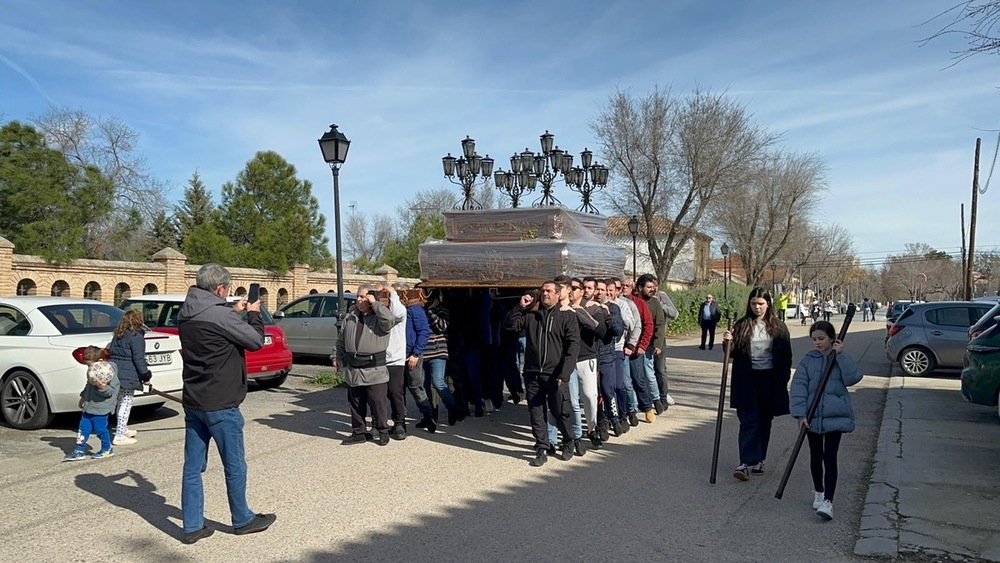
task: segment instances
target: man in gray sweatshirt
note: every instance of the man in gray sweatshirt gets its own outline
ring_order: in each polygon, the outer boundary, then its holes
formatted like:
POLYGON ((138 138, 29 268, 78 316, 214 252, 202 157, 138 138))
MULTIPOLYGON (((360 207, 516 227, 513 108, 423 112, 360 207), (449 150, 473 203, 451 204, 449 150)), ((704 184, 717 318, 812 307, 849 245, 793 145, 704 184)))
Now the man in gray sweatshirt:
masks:
POLYGON ((352 435, 341 442, 346 446, 366 442, 365 432, 366 428, 365 419, 369 407, 372 412, 374 430, 373 435, 379 445, 387 445, 389 440, 388 411, 388 400, 387 396, 389 377, 386 356, 391 330, 399 321, 389 308, 379 302, 370 286, 360 285, 357 291, 357 306, 346 315, 338 337, 336 350, 332 358, 334 367, 343 371, 348 388, 348 396, 351 415, 352 435))

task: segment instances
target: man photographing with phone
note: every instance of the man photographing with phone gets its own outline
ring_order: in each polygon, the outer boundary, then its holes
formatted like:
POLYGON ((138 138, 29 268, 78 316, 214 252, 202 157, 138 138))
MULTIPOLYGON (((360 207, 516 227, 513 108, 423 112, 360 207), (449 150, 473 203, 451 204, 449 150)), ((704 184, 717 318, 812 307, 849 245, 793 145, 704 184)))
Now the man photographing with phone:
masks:
POLYGON ((249 508, 246 496, 247 463, 245 459, 243 434, 244 420, 239 407, 247 393, 245 350, 259 350, 264 345, 264 324, 260 313, 259 284, 250 285, 255 300, 242 299, 231 305, 227 301, 231 285, 230 272, 221 265, 209 263, 201 267, 196 276, 196 285, 190 288, 178 315, 178 329, 183 351, 183 404, 185 419, 185 439, 182 489, 183 543, 192 544, 213 534, 214 530, 205 526, 202 474, 206 469, 209 442, 214 439, 225 470, 227 493, 234 534, 241 535, 264 531, 276 520, 275 514, 256 514, 249 508), (242 321, 240 314, 247 311, 247 321, 242 321))

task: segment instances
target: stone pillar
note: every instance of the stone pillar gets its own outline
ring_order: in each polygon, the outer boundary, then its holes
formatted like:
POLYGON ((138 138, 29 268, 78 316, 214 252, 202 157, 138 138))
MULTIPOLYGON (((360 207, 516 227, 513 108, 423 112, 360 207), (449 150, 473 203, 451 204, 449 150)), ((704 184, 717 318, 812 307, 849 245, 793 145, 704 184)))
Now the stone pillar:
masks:
POLYGON ((13 251, 15 247, 13 243, 0 236, 0 296, 15 296, 17 280, 12 270, 12 261, 13 251))
POLYGON ((375 274, 384 277, 386 285, 390 285, 397 281, 398 277, 398 271, 390 266, 385 264, 374 271, 375 274))
MULTIPOLYGON (((154 262, 165 265, 165 278, 162 285, 162 293, 186 293, 188 289, 188 285, 185 278, 186 264, 186 256, 173 248, 167 247, 156 253, 151 257, 154 262)), ((140 293, 143 288, 139 288, 140 293)))
POLYGON ((301 263, 294 263, 291 269, 292 281, 289 290, 290 294, 288 298, 289 302, 308 293, 309 289, 308 281, 309 265, 301 263))

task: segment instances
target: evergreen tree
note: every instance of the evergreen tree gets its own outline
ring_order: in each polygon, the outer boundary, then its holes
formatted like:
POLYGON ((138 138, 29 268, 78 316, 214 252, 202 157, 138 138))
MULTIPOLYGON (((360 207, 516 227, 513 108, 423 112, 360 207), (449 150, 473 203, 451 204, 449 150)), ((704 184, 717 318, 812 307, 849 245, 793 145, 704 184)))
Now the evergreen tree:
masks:
POLYGON ((113 183, 93 166, 76 167, 59 151, 47 147, 42 134, 30 126, 13 120, 0 129, 0 234, 14 243, 20 253, 37 254, 52 262, 66 262, 86 255, 85 242, 89 226, 106 216, 112 208, 113 183))
POLYGON ((235 182, 228 182, 223 186, 218 227, 221 234, 229 239, 234 256, 233 265, 268 269, 277 272, 286 272, 295 262, 308 263, 314 267, 328 267, 330 263, 328 240, 325 235, 325 218, 320 214, 318 201, 311 194, 311 182, 296 178, 296 168, 272 150, 257 153, 237 176, 235 182))
POLYGON ((387 264, 396 269, 401 277, 420 277, 419 256, 419 245, 425 242, 430 238, 439 239, 445 239, 445 231, 443 217, 438 213, 421 213, 414 218, 406 234, 390 242, 379 262, 387 264))
POLYGON ((179 245, 177 229, 174 218, 168 216, 166 212, 161 210, 154 218, 148 234, 150 241, 151 253, 155 253, 167 247, 177 249, 179 245))
POLYGON ((182 242, 183 251, 183 240, 199 225, 211 221, 215 206, 214 202, 199 174, 196 170, 188 181, 188 185, 184 190, 184 199, 175 207, 174 215, 178 241, 182 242))
POLYGON ((227 265, 232 264, 235 258, 232 246, 228 238, 219 232, 214 221, 207 221, 196 226, 182 241, 185 255, 190 264, 204 264, 210 262, 214 262, 227 265))

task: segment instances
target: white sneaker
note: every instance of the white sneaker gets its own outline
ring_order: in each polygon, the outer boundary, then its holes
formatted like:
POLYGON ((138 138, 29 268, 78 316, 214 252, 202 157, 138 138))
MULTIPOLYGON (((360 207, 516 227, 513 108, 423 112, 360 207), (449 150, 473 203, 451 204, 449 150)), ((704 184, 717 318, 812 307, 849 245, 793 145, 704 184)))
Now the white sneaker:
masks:
POLYGON ((826 520, 832 520, 833 516, 833 505, 831 501, 827 500, 823 500, 816 512, 818 515, 826 520))
MULTIPOLYGON (((133 438, 137 435, 137 431, 132 429, 127 429, 124 434, 126 436, 130 438, 133 438)), ((111 432, 117 435, 117 428, 113 428, 111 432)))
POLYGON ((134 438, 123 435, 124 436, 115 436, 113 440, 113 445, 117 446, 124 445, 129 445, 136 444, 137 440, 134 438))
POLYGON ((818 510, 821 506, 824 500, 824 492, 818 492, 814 491, 814 499, 812 505, 813 510, 818 510))
POLYGON ((668 393, 666 396, 666 404, 669 406, 673 406, 675 405, 675 401, 672 396, 668 393))
POLYGON ((486 413, 491 413, 495 412, 495 408, 493 404, 492 400, 486 400, 485 403, 484 408, 486 413))

